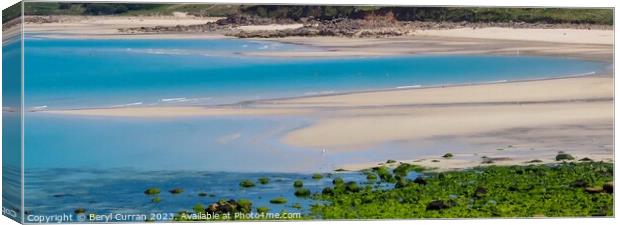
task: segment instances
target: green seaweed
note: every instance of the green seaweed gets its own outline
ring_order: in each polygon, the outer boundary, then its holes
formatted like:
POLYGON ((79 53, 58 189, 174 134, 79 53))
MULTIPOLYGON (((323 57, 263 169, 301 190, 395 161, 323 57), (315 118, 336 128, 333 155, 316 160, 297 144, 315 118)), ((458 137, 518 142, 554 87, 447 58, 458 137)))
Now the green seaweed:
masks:
POLYGON ((534 216, 561 217, 613 216, 613 170, 613 164, 600 162, 581 162, 579 163, 561 163, 552 165, 536 164, 520 166, 488 166, 458 171, 425 173, 424 178, 417 182, 412 182, 398 176, 397 182, 402 182, 401 187, 392 189, 360 188, 358 192, 344 191, 343 186, 326 189, 312 197, 325 203, 312 206, 309 218, 340 219, 366 219, 443 218, 536 217, 534 216), (587 183, 586 187, 573 186, 574 181, 582 179, 587 183))

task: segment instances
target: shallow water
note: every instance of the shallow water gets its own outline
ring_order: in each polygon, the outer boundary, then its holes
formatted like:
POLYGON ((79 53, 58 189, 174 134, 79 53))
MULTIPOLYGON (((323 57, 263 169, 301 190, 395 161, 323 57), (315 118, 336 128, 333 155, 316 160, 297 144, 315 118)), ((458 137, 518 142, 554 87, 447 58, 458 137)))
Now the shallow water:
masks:
POLYGON ((415 56, 328 58, 289 58, 245 57, 238 53, 261 51, 312 51, 309 47, 260 41, 228 40, 78 40, 26 39, 25 68, 26 108, 47 106, 47 109, 180 104, 219 104, 266 98, 298 96, 414 86, 440 85, 555 77, 596 72, 606 69, 604 63, 561 58, 522 56, 415 56))
MULTIPOLYGON (((346 182, 353 181, 378 188, 392 188, 391 184, 384 183, 380 184, 367 183, 365 175, 355 172, 324 174, 325 178, 318 180, 312 179, 310 174, 294 173, 250 173, 175 171, 142 171, 130 169, 101 170, 83 169, 48 169, 46 170, 28 170, 26 176, 30 178, 26 182, 26 211, 32 215, 52 215, 60 213, 72 213, 75 209, 80 207, 85 208, 88 213, 105 214, 110 213, 129 214, 174 213, 182 211, 192 211, 192 207, 199 203, 205 206, 223 199, 250 199, 255 207, 268 207, 271 212, 295 212, 308 213, 312 204, 318 204, 315 200, 295 196, 293 184, 294 180, 302 180, 305 187, 314 193, 319 192, 325 187, 331 186, 332 179, 338 177, 343 178, 346 182), (151 187, 160 188, 162 192, 158 196, 162 200, 158 203, 152 203, 153 196, 144 195, 144 190, 151 187), (257 186, 250 188, 243 188, 239 186, 239 182, 245 179, 249 179, 255 182, 257 186), (277 197, 284 197, 289 201, 285 204, 273 204, 268 201, 277 197), (183 188, 184 192, 180 194, 172 194, 167 191, 174 188, 183 188), (257 182, 259 177, 268 177, 270 182, 264 185, 257 182), (205 192, 209 195, 205 197, 197 196, 201 192, 205 192), (293 207, 298 203, 302 208, 293 207)), ((412 172, 409 177, 416 177, 416 173, 412 172)))
MULTIPOLYGON (((170 212, 189 210, 197 203, 208 204, 224 198, 248 198, 258 206, 266 205, 274 211, 295 211, 291 204, 300 203, 305 211, 313 202, 293 196, 292 180, 303 178, 314 193, 332 180, 310 180, 310 172, 329 172, 338 165, 401 158, 413 158, 417 154, 442 148, 449 149, 453 143, 445 143, 413 151, 411 144, 388 143, 353 152, 333 152, 328 150, 296 148, 282 144, 280 140, 287 132, 307 126, 318 118, 289 116, 285 117, 194 117, 145 119, 69 116, 27 112, 25 122, 26 209, 35 214, 54 214, 60 212, 71 212, 80 206, 97 213, 121 212, 125 213, 170 212), (151 186, 161 187, 163 191, 176 187, 185 188, 186 192, 175 197, 164 191, 161 204, 154 204, 142 191, 151 186), (256 180, 260 175, 272 178, 272 184, 242 190, 237 183, 244 179, 256 180), (281 195, 291 200, 285 206, 268 204, 269 199, 281 195), (215 193, 215 197, 199 198, 197 192, 215 193)), ((267 98, 299 96, 404 87, 489 82, 557 77, 606 71, 608 63, 561 58, 521 56, 421 56, 326 58, 275 58, 242 56, 243 52, 266 51, 313 51, 311 47, 260 41, 230 40, 58 40, 32 38, 26 40, 25 105, 27 109, 45 109, 166 105, 212 105, 267 98)), ((366 177, 356 173, 338 174, 349 180, 364 181, 366 177)))

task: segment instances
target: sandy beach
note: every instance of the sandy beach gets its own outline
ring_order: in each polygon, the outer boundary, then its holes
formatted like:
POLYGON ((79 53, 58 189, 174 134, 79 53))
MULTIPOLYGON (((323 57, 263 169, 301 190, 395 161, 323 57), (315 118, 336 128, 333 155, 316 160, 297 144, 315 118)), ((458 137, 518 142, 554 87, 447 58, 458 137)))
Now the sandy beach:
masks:
MULTIPOLYGON (((241 104, 215 107, 188 106, 81 109, 36 112, 78 116, 151 117, 214 116, 269 116, 292 115, 319 117, 319 121, 307 127, 289 132, 281 140, 286 144, 315 150, 326 149, 333 152, 354 151, 388 142, 407 142, 426 143, 450 141, 464 144, 462 148, 394 160, 443 169, 465 168, 481 165, 483 156, 493 159, 493 165, 519 164, 538 159, 543 163, 552 162, 558 151, 567 152, 579 158, 587 157, 594 160, 613 161, 613 111, 614 95, 613 76, 608 74, 589 74, 585 76, 558 79, 449 86, 440 86, 429 88, 408 88, 296 98, 253 101, 241 104), (447 151, 455 155, 451 160, 440 158, 447 151)), ((320 50, 303 52, 250 52, 244 54, 255 56, 299 57, 325 57, 424 54, 479 54, 559 56, 611 62, 613 53, 613 30, 479 28, 463 29, 419 31, 410 36, 386 38, 302 37, 272 38, 268 40, 313 46, 320 50)), ((44 33, 47 37, 68 38, 224 38, 220 33, 120 34, 116 29, 162 23, 159 19, 121 18, 105 19, 105 23, 92 18, 75 18, 64 22, 48 24, 26 24, 26 31, 44 33)), ((206 21, 193 18, 177 18, 173 20, 163 19, 168 24, 198 24, 206 21)), ((241 29, 289 29, 297 25, 274 25, 270 26, 249 26, 241 29)), ((374 166, 382 162, 369 162, 355 165, 339 165, 339 168, 358 169, 374 166)))
MULTIPOLYGON (((465 143, 476 148, 469 148, 446 150, 451 152, 459 151, 452 160, 439 159, 443 152, 412 159, 396 159, 401 161, 445 169, 464 168, 480 165, 482 156, 498 158, 497 164, 520 164, 536 159, 551 163, 558 151, 565 151, 577 156, 598 160, 612 160, 613 78, 605 75, 534 81, 385 91, 261 101, 223 108, 203 107, 147 107, 46 111, 42 113, 52 113, 83 116, 148 117, 223 116, 253 115, 272 116, 286 115, 319 116, 320 120, 311 126, 291 132, 284 137, 283 142, 289 145, 319 150, 326 149, 333 152, 344 151, 354 151, 387 142, 431 142, 446 139, 465 143), (512 147, 503 151, 496 150, 508 146, 512 147)), ((381 162, 369 162, 364 164, 340 165, 346 169, 358 169, 375 165, 381 162)))

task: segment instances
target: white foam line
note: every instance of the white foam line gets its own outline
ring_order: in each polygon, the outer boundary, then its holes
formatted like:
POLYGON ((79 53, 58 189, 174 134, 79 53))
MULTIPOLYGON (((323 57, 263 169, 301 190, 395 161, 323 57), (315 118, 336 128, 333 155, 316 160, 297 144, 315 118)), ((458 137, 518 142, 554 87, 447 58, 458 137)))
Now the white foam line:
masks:
POLYGON ((119 105, 110 106, 113 108, 124 107, 130 106, 141 105, 144 103, 142 102, 136 102, 135 103, 131 103, 119 105))
POLYGON ((412 88, 419 88, 423 86, 420 85, 412 85, 408 86, 400 86, 396 87, 397 89, 412 88))

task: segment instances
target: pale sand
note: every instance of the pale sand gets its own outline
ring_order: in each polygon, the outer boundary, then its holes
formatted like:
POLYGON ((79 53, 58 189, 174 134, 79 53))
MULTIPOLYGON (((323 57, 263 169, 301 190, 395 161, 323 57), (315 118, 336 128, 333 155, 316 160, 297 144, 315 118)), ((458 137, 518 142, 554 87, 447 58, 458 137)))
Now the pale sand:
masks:
POLYGON ((125 28, 146 27, 165 26, 188 25, 194 25, 217 21, 220 17, 196 17, 184 15, 179 15, 175 16, 51 16, 54 18, 58 18, 60 22, 48 23, 26 23, 23 30, 28 33, 37 33, 41 36, 53 38, 78 38, 82 39, 93 38, 129 38, 133 39, 152 38, 214 38, 212 37, 223 38, 222 34, 195 33, 183 35, 175 34, 134 34, 120 33, 118 29, 125 28))
MULTIPOLYGON (((475 29, 470 31, 477 35, 468 35, 467 31, 462 35, 477 37, 460 37, 447 35, 441 36, 418 35, 386 38, 357 38, 335 37, 291 37, 266 39, 281 42, 306 45, 316 47, 317 50, 292 52, 249 52, 243 54, 255 56, 288 57, 316 57, 373 56, 423 54, 454 55, 478 54, 558 56, 610 61, 613 59, 613 39, 599 38, 596 34, 601 33, 613 36, 613 30, 572 30, 573 33, 583 33, 581 43, 564 43, 561 38, 550 39, 545 36, 556 37, 564 31, 549 29, 540 31, 536 30, 535 35, 541 35, 530 38, 526 35, 521 35, 512 39, 493 39, 497 36, 502 36, 503 32, 510 33, 515 32, 527 34, 536 29, 521 29, 497 28, 499 33, 490 32, 482 34, 475 33, 475 29), (546 40, 544 41, 531 41, 533 40, 546 40), (557 43, 552 41, 558 39, 557 43)), ((429 32, 448 32, 445 30, 434 30, 429 32)))
POLYGON ((510 40, 547 42, 562 43, 587 44, 613 44, 614 40, 614 35, 613 30, 591 30, 569 29, 526 29, 525 33, 523 29, 504 28, 490 27, 488 28, 464 28, 440 30, 425 30, 415 31, 413 35, 440 37, 466 38, 485 39, 510 40))

